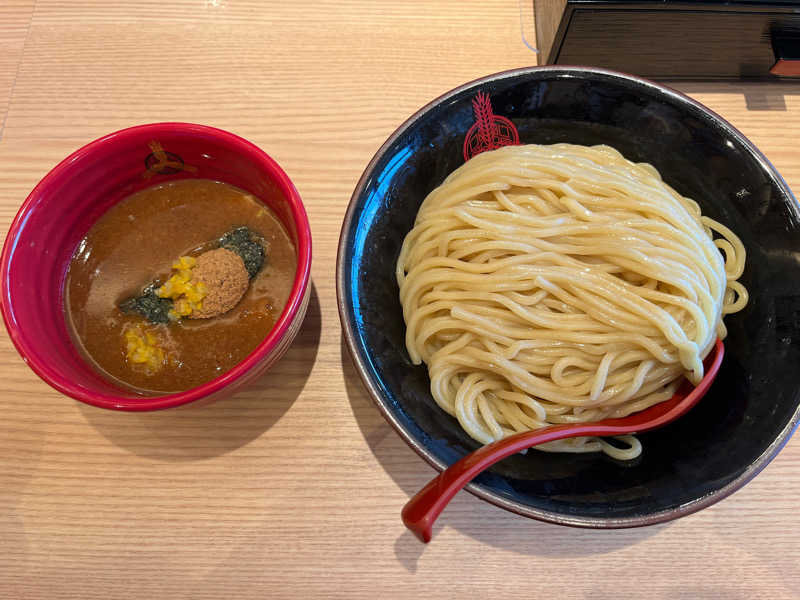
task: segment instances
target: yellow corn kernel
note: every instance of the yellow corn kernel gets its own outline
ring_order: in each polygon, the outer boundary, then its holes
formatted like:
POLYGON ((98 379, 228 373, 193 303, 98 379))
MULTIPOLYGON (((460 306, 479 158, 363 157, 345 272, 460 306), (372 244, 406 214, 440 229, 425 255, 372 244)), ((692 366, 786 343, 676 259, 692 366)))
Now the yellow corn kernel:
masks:
POLYGON ((146 330, 140 325, 134 325, 125 329, 124 334, 126 341, 126 355, 129 362, 139 365, 145 365, 147 372, 154 372, 160 370, 163 366, 165 362, 165 354, 162 348, 158 344, 158 338, 153 332, 146 330))
POLYGON ((189 256, 181 256, 171 267, 176 270, 189 269, 196 267, 196 258, 189 256))
POLYGON ((185 298, 179 298, 175 303, 175 309, 180 315, 185 316, 191 314, 192 309, 190 301, 185 298))
POLYGON ((170 277, 157 291, 158 297, 174 299, 175 304, 169 315, 171 319, 176 320, 189 315, 194 311, 202 309, 202 300, 207 294, 207 288, 202 282, 192 283, 192 270, 196 265, 196 259, 190 256, 182 256, 172 266, 174 272, 170 277))
POLYGON ((189 302, 193 304, 197 304, 201 302, 206 295, 205 291, 201 291, 199 285, 197 286, 186 290, 185 297, 189 302))
POLYGON ((171 296, 172 290, 172 281, 167 281, 161 286, 156 290, 157 295, 162 298, 166 298, 171 296))

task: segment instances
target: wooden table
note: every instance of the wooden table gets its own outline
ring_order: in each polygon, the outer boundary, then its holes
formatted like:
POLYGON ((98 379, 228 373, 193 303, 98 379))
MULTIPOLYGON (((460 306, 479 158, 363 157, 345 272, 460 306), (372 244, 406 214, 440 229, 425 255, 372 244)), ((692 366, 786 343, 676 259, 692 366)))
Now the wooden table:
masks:
MULTIPOLYGON (((150 599, 340 598, 484 598, 495 597, 784 599, 800 597, 800 439, 796 436, 756 480, 718 505, 676 522, 637 530, 599 531, 563 528, 520 518, 461 493, 443 515, 434 542, 425 548, 402 527, 398 510, 434 472, 384 422, 359 382, 343 344, 336 306, 333 264, 342 216, 360 173, 378 147, 405 118, 429 100, 463 82, 493 72, 535 63, 535 54, 522 42, 519 0, 408 2, 269 2, 257 0, 1 0, 0 15, 0 229, 5 232, 17 208, 38 180, 66 154, 102 134, 137 123, 179 120, 215 125, 244 136, 270 153, 291 175, 306 203, 314 235, 313 296, 303 330, 283 360, 252 389, 218 405, 150 414, 120 414, 84 406, 52 391, 25 366, 3 332, 0 351, 0 599, 150 599)), ((800 87, 789 84, 694 83, 677 86, 729 119, 764 151, 795 190, 800 189, 800 87)))

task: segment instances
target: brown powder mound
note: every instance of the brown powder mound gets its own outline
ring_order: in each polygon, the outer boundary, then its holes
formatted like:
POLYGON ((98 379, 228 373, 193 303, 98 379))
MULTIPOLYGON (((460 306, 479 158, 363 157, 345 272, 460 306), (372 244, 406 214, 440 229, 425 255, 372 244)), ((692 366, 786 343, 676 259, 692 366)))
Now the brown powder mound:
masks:
POLYGON ((188 318, 194 319, 215 317, 221 315, 235 307, 247 290, 249 283, 248 273, 240 256, 229 250, 220 248, 203 253, 197 257, 197 263, 192 272, 192 283, 203 282, 207 289, 207 294, 202 301, 202 308, 191 313, 188 318))

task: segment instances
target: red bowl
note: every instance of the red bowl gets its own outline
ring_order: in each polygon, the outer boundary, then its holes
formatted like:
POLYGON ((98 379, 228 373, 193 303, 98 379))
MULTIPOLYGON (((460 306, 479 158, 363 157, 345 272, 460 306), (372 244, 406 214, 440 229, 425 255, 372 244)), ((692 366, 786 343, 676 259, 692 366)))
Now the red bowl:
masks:
POLYGON ((143 411, 170 408, 199 400, 212 401, 225 397, 260 376, 284 353, 299 330, 307 308, 311 258, 311 236, 307 215, 297 190, 281 167, 258 147, 233 134, 208 126, 180 123, 159 123, 128 128, 95 140, 67 157, 43 178, 26 199, 11 225, 0 258, 0 309, 11 340, 27 364, 47 383, 62 393, 88 404, 116 410, 143 411), (79 241, 106 210, 130 194, 156 183, 186 178, 202 178, 222 181, 248 191, 269 205, 282 221, 297 248, 298 266, 289 300, 272 330, 250 355, 226 373, 202 385, 179 393, 146 397, 125 390, 108 381, 84 361, 68 334, 63 304, 64 281, 69 263, 79 241), (166 158, 149 147, 155 141, 168 153, 166 158))

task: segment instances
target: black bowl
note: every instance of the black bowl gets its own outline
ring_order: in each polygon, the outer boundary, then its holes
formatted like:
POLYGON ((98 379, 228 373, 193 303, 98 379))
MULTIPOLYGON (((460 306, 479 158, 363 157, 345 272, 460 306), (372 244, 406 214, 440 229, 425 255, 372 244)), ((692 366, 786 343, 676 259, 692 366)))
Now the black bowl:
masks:
POLYGON ((529 517, 564 524, 595 527, 622 527, 652 524, 688 514, 720 500, 756 476, 788 440, 800 420, 800 210, 787 185, 763 155, 732 125, 688 97, 652 82, 606 70, 575 67, 542 67, 516 70, 493 75, 459 87, 422 108, 389 138, 367 167, 354 192, 342 228, 337 266, 337 286, 341 323, 357 369, 381 412, 398 433, 430 464, 441 470, 478 446, 432 399, 426 367, 411 365, 404 343, 404 325, 394 272, 399 249, 425 196, 465 160, 465 137, 474 123, 472 100, 480 91, 490 96, 494 114, 511 120, 522 143, 609 144, 633 161, 653 163, 669 185, 699 202, 704 213, 727 225, 742 238, 749 255, 742 280, 752 295, 746 310, 725 319, 729 329, 723 366, 709 393, 695 409, 672 425, 640 436, 644 454, 632 464, 615 461, 602 454, 553 454, 533 451, 508 458, 477 478, 467 489, 491 503, 529 517))

